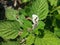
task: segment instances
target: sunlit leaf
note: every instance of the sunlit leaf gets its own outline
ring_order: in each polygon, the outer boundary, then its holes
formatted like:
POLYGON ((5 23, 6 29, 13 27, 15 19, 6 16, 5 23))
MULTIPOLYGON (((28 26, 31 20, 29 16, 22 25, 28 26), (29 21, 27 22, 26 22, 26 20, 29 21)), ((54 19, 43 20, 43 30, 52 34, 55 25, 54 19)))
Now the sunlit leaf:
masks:
POLYGON ((52 6, 57 6, 57 4, 58 0, 48 0, 52 6))
POLYGON ((43 21, 39 21, 38 24, 37 28, 42 29, 44 29, 45 23, 43 21))
POLYGON ((5 15, 6 13, 6 18, 9 20, 16 20, 18 15, 18 11, 13 9, 14 8, 8 8, 10 7, 6 8, 6 12, 5 15))
POLYGON ((35 45, 42 45, 42 40, 38 37, 36 37, 35 41, 35 45))
POLYGON ((56 27, 54 29, 54 34, 58 36, 59 38, 60 36, 60 28, 56 27))
POLYGON ((16 21, 0 21, 0 36, 5 39, 15 39, 18 35, 19 29, 20 31, 20 26, 18 22, 16 21))
POLYGON ((59 45, 60 41, 60 39, 59 39, 52 33, 48 31, 45 31, 45 34, 43 38, 36 37, 35 41, 35 45, 59 45))
POLYGON ((32 34, 31 34, 27 37, 26 44, 27 45, 32 45, 34 42, 35 36, 32 34))
POLYGON ((20 36, 22 37, 20 38, 24 38, 29 34, 26 30, 24 31, 23 32, 20 36))
POLYGON ((9 41, 5 42, 2 42, 2 45, 20 45, 20 43, 16 41, 9 41))
POLYGON ((39 19, 42 20, 46 18, 49 11, 48 10, 48 5, 47 0, 35 0, 32 2, 32 6, 29 8, 31 8, 31 12, 29 12, 30 14, 30 16, 34 14, 38 15, 39 19))

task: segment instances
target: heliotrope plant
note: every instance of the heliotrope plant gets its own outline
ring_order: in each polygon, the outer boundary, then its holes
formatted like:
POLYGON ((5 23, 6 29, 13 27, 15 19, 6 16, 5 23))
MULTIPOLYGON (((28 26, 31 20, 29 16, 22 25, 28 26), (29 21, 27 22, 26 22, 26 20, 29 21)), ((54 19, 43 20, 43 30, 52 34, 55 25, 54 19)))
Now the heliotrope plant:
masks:
POLYGON ((59 0, 22 0, 22 4, 23 2, 24 4, 28 2, 28 4, 24 6, 24 7, 17 10, 15 10, 15 9, 11 7, 8 7, 4 10, 6 10, 5 13, 7 19, 3 20, 0 20, 0 37, 4 39, 5 40, 0 43, 2 45, 60 45, 60 38, 59 40, 60 34, 60 30, 59 32, 60 28, 60 23, 59 25, 60 20, 59 15, 60 17, 60 6, 59 2, 60 4, 59 0))

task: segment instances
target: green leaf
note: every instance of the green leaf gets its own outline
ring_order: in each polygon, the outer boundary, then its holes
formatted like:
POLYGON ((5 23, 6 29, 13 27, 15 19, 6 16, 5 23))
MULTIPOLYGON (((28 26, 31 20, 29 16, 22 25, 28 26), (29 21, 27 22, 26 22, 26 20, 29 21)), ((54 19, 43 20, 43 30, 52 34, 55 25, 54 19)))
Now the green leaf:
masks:
POLYGON ((32 28, 32 24, 31 21, 27 20, 23 14, 22 15, 21 14, 17 20, 19 22, 20 22, 21 27, 25 30, 29 29, 27 28, 32 28))
POLYGON ((45 23, 43 21, 39 21, 38 24, 37 28, 40 29, 44 29, 45 23))
POLYGON ((20 45, 20 43, 16 41, 9 41, 5 42, 2 42, 2 45, 20 45))
POLYGON ((16 20, 17 19, 16 16, 18 16, 18 11, 13 9, 14 8, 8 8, 10 7, 6 8, 6 16, 7 20, 16 20))
POLYGON ((59 5, 57 10, 60 15, 60 7, 59 5))
POLYGON ((43 38, 36 37, 35 42, 34 44, 37 45, 59 45, 60 41, 60 39, 57 38, 54 34, 49 31, 48 32, 46 29, 45 34, 43 38))
POLYGON ((32 28, 32 23, 28 20, 24 20, 24 24, 22 26, 25 30, 29 28, 32 28))
POLYGON ((39 21, 38 24, 38 25, 33 31, 34 33, 38 35, 40 32, 37 30, 42 29, 43 30, 45 26, 45 23, 43 21, 39 21))
POLYGON ((21 0, 23 4, 24 3, 29 2, 31 0, 21 0))
POLYGON ((57 20, 55 22, 55 27, 56 27, 60 28, 60 20, 55 19, 57 20))
POLYGON ((24 16, 28 14, 25 12, 25 9, 20 9, 19 12, 20 17, 21 15, 25 15, 24 16))
POLYGON ((45 44, 46 42, 46 45, 59 45, 60 41, 60 39, 55 36, 54 34, 49 31, 45 31, 45 36, 43 38, 45 44))
POLYGON ((57 6, 57 4, 58 0, 48 0, 52 6, 57 6))
POLYGON ((60 28, 56 27, 54 29, 54 34, 58 36, 59 38, 60 36, 60 28))
POLYGON ((18 19, 16 20, 20 23, 21 27, 23 23, 24 23, 25 17, 24 15, 20 15, 18 19))
POLYGON ((35 0, 32 2, 32 6, 29 8, 31 8, 31 12, 29 12, 30 14, 29 13, 30 16, 34 14, 38 15, 38 16, 40 19, 41 20, 45 19, 47 17, 48 13, 48 7, 47 0, 35 0))
POLYGON ((36 30, 40 29, 44 29, 45 25, 46 24, 42 21, 39 21, 37 27, 33 30, 37 29, 36 30))
POLYGON ((55 16, 56 18, 56 19, 60 20, 60 14, 59 14, 55 16))
POLYGON ((26 44, 27 45, 32 45, 34 42, 35 36, 32 34, 31 34, 27 37, 26 44))
POLYGON ((23 32, 20 36, 22 38, 24 38, 29 34, 26 30, 24 31, 23 32))
POLYGON ((16 21, 0 21, 0 36, 5 39, 15 39, 18 35, 20 28, 20 24, 16 21))
POLYGON ((58 10, 59 15, 60 14, 60 10, 58 10))
POLYGON ((34 29, 36 30, 33 30, 34 34, 38 35, 40 32, 39 33, 38 29, 34 29))
POLYGON ((34 45, 42 45, 42 43, 41 40, 42 42, 41 38, 37 37, 36 37, 34 45))

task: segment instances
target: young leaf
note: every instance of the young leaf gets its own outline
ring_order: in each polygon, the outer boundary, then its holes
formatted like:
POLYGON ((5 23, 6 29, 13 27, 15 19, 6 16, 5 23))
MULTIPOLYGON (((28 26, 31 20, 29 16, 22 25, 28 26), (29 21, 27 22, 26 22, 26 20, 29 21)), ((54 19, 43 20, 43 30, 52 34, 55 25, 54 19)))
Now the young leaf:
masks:
POLYGON ((45 31, 45 35, 42 40, 45 41, 43 42, 47 44, 45 45, 59 45, 60 39, 57 38, 54 34, 49 31, 45 31))
POLYGON ((58 0, 48 0, 52 6, 57 6, 57 4, 58 0))
POLYGON ((34 42, 35 36, 32 34, 31 34, 27 37, 26 44, 27 45, 32 45, 34 42))
POLYGON ((16 20, 17 19, 16 16, 18 16, 18 11, 13 9, 14 8, 8 8, 10 7, 6 8, 6 16, 7 20, 16 20))
POLYGON ((43 21, 39 21, 37 28, 42 29, 44 29, 45 23, 43 21))
POLYGON ((57 38, 54 34, 49 31, 45 31, 45 34, 43 38, 36 37, 35 42, 34 44, 37 45, 59 45, 60 39, 57 38))
POLYGON ((24 20, 24 24, 22 25, 24 29, 32 28, 32 23, 30 21, 26 20, 24 20))
POLYGON ((41 40, 42 42, 41 38, 37 37, 36 37, 34 45, 42 45, 42 43, 41 40))
POLYGON ((58 36, 59 38, 60 36, 60 28, 56 27, 54 29, 54 34, 58 36))
POLYGON ((24 38, 29 34, 26 30, 24 31, 23 32, 20 36, 22 37, 20 38, 24 38))
POLYGON ((20 45, 19 42, 15 41, 9 41, 5 42, 2 42, 2 45, 20 45))
POLYGON ((40 29, 44 29, 45 23, 43 21, 39 21, 38 24, 34 30, 36 29, 36 30, 40 29))
POLYGON ((15 39, 18 35, 20 28, 20 26, 18 22, 16 21, 0 21, 0 36, 5 39, 15 39))
POLYGON ((40 32, 37 30, 42 29, 44 29, 45 23, 43 21, 39 21, 37 26, 33 31, 34 33, 38 35, 40 32))

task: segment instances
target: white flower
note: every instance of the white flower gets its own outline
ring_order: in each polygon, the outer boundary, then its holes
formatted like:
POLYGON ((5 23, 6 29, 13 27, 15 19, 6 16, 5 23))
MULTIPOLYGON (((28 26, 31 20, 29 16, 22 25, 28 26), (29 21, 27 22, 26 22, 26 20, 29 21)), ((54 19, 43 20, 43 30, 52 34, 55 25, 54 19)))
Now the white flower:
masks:
POLYGON ((36 29, 39 19, 39 17, 37 15, 33 14, 32 17, 33 26, 32 24, 34 30, 35 27, 36 29))
POLYGON ((38 23, 39 17, 37 15, 33 14, 32 17, 32 21, 34 24, 38 23))

